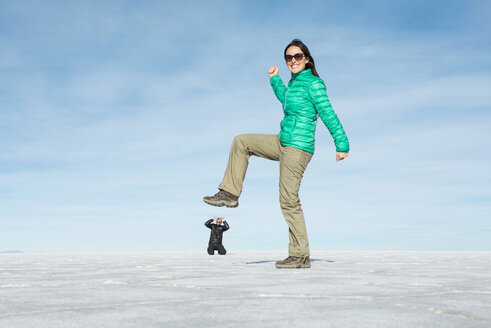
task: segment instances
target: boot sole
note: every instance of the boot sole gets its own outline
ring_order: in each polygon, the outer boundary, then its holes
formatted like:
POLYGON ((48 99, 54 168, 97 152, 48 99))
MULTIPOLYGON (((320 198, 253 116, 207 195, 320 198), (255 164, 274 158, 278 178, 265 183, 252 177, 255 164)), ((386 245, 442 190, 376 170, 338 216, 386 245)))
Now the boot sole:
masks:
POLYGON ((239 206, 238 201, 234 202, 219 201, 215 201, 215 202, 203 199, 204 202, 210 205, 218 207, 222 207, 225 206, 229 208, 235 208, 239 206))
POLYGON ((306 265, 298 264, 294 266, 290 265, 282 265, 276 264, 276 268, 279 269, 306 269, 311 267, 311 265, 306 265))

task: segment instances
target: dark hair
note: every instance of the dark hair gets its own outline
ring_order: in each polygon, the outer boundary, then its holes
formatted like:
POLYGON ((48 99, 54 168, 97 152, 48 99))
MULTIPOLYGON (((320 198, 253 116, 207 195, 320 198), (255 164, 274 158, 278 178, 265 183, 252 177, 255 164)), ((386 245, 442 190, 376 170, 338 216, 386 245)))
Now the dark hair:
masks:
POLYGON ((312 74, 318 77, 319 77, 315 67, 315 63, 313 57, 312 57, 308 48, 300 39, 293 39, 286 47, 284 51, 284 56, 286 59, 286 52, 288 48, 292 46, 296 46, 300 48, 304 55, 306 57, 310 60, 309 61, 306 65, 306 69, 310 68, 312 72, 312 74))

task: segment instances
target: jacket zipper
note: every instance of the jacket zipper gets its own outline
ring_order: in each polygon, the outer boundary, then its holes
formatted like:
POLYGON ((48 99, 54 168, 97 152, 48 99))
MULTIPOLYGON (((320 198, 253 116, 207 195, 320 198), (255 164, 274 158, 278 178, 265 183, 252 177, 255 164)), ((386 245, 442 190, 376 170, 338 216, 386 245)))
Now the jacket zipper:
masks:
POLYGON ((294 83, 294 81, 292 81, 292 85, 291 83, 290 87, 288 87, 286 92, 285 95, 285 99, 284 108, 286 112, 287 100, 287 95, 290 89, 293 85, 294 83))
POLYGON ((287 96, 289 89, 290 88, 288 88, 285 94, 285 98, 284 109, 286 111, 287 100, 287 96))

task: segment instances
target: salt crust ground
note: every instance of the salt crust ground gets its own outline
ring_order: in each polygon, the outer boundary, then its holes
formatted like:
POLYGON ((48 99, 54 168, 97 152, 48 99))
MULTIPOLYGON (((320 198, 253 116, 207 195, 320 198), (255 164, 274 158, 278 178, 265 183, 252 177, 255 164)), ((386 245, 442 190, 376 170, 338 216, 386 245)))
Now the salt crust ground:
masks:
POLYGON ((225 256, 210 256, 203 252, 96 253, 0 254, 0 327, 10 328, 51 327, 326 327, 491 327, 491 252, 370 252, 312 251, 312 269, 296 270, 276 270, 273 262, 284 257, 284 252, 230 252, 225 256))

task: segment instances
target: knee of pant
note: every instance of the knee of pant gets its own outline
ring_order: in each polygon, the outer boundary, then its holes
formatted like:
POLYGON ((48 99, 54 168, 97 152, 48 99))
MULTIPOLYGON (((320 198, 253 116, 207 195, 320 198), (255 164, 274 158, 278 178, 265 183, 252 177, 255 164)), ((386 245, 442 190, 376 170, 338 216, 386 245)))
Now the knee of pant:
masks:
POLYGON ((234 144, 241 143, 244 137, 244 135, 242 134, 240 135, 236 135, 233 140, 233 142, 234 144))
POLYGON ((293 215, 294 213, 298 213, 302 212, 302 209, 300 203, 296 204, 280 204, 280 206, 281 210, 284 215, 288 214, 288 213, 293 215))
POLYGON ((244 148, 245 146, 245 136, 246 135, 242 134, 234 137, 232 145, 235 147, 244 148))
POLYGON ((231 149, 231 151, 236 154, 241 154, 247 156, 253 155, 251 154, 247 145, 246 135, 239 135, 234 138, 231 149))
POLYGON ((281 209, 286 210, 294 209, 300 207, 300 201, 298 197, 299 196, 292 195, 289 197, 287 197, 280 195, 280 205, 281 209))

